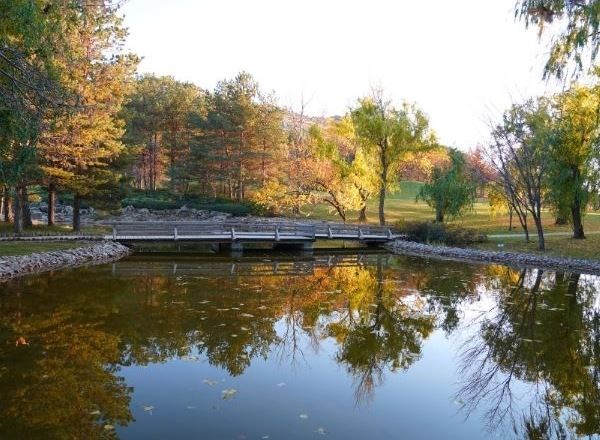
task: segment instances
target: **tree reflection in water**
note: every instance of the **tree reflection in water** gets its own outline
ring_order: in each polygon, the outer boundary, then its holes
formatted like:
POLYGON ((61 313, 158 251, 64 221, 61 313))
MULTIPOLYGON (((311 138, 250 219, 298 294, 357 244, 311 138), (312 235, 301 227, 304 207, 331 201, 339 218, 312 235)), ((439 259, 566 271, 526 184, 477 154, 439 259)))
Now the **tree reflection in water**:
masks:
POLYGON ((467 415, 477 408, 488 408, 485 417, 490 427, 500 426, 505 418, 509 419, 518 438, 562 438, 591 435, 600 433, 600 385, 599 381, 600 313, 597 302, 597 281, 590 277, 583 277, 579 274, 545 273, 540 270, 523 270, 519 272, 504 268, 499 276, 494 278, 497 297, 497 305, 480 324, 480 331, 463 347, 461 375, 462 384, 457 397, 463 401, 467 415), (519 401, 523 396, 515 396, 515 381, 525 382, 528 386, 527 405, 519 401))

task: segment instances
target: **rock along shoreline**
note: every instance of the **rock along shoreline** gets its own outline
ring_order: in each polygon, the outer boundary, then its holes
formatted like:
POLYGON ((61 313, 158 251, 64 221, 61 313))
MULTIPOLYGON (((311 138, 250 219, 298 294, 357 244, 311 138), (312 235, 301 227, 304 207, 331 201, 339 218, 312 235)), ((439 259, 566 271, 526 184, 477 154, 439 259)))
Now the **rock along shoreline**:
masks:
POLYGON ((81 266, 89 264, 100 264, 117 260, 130 254, 130 249, 120 243, 108 241, 104 241, 99 243, 93 243, 76 248, 57 251, 43 252, 20 256, 0 256, 0 281, 18 277, 30 274, 81 266))
POLYGON ((495 251, 490 251, 442 246, 437 246, 401 240, 396 240, 395 242, 386 246, 386 248, 397 254, 472 262, 485 264, 494 263, 520 268, 524 267, 556 270, 566 272, 577 272, 596 275, 600 275, 600 261, 555 257, 522 253, 495 251))

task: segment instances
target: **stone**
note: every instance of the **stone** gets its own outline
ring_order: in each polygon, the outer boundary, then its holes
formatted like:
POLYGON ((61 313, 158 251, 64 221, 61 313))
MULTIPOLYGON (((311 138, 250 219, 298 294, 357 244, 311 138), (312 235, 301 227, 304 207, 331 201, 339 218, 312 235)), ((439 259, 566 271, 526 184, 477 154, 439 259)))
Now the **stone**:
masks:
POLYGON ((103 241, 78 248, 59 251, 45 252, 22 256, 0 256, 0 280, 20 276, 31 273, 47 271, 88 264, 98 264, 116 260, 121 258, 129 254, 130 250, 126 247, 117 242, 103 241))
POLYGON ((593 260, 554 257, 541 255, 500 251, 488 251, 473 249, 467 249, 443 246, 436 246, 402 240, 396 240, 393 244, 385 246, 397 254, 402 254, 442 258, 475 262, 496 263, 516 267, 527 267, 542 268, 556 270, 567 270, 592 274, 600 274, 600 262, 593 260))

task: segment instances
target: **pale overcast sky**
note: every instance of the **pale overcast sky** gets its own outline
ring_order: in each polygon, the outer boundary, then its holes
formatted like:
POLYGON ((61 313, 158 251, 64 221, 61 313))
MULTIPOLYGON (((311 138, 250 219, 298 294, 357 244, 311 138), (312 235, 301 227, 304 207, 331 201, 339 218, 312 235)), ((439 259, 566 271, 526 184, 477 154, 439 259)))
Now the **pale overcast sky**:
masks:
POLYGON ((371 86, 383 86, 390 98, 399 103, 404 99, 416 102, 430 117, 431 123, 442 142, 466 150, 487 139, 489 118, 499 113, 512 102, 553 88, 540 79, 548 44, 538 42, 536 30, 525 30, 523 24, 514 20, 514 0, 364 0, 129 0, 122 11, 130 31, 129 48, 144 57, 139 71, 173 76, 178 79, 192 82, 211 90, 219 79, 232 77, 241 70, 251 72, 265 90, 274 90, 283 106, 298 106, 302 96, 309 100, 308 113, 316 116, 342 114, 355 102, 356 98, 369 92, 371 86))

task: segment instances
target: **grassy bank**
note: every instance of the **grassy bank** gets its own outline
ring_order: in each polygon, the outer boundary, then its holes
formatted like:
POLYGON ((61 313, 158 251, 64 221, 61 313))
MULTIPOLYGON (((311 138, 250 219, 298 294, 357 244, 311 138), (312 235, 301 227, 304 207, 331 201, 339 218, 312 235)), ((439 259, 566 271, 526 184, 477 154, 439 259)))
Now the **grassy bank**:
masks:
MULTIPOLYGON (((7 256, 26 255, 39 252, 55 251, 60 250, 76 248, 82 246, 85 242, 69 240, 70 241, 44 241, 40 242, 22 241, 0 241, 0 256, 7 256)), ((46 225, 36 225, 24 229, 24 232, 44 235, 53 234, 67 234, 72 232, 72 227, 64 225, 57 225, 50 227, 46 225)), ((81 229, 82 234, 93 234, 104 233, 110 229, 100 226, 87 226, 81 229)), ((13 233, 13 226, 0 221, 0 234, 5 235, 9 235, 13 233)))
POLYGON ((55 251, 76 248, 85 245, 85 242, 73 241, 30 242, 9 241, 11 242, 0 242, 0 256, 10 256, 25 255, 42 252, 55 251))
POLYGON ((549 235, 545 237, 547 251, 543 252, 537 251, 537 237, 532 237, 531 243, 526 243, 524 238, 514 237, 490 238, 489 242, 476 245, 475 247, 479 249, 521 252, 550 255, 554 256, 600 260, 600 233, 590 233, 585 240, 573 240, 570 236, 558 235, 549 235))
MULTIPOLYGON (((57 225, 53 226, 41 225, 36 225, 24 228, 24 232, 27 234, 32 233, 49 235, 47 234, 67 234, 72 233, 72 227, 68 225, 57 225)), ((110 232, 110 228, 105 226, 84 226, 80 229, 82 234, 97 234, 110 232)), ((13 226, 12 224, 8 224, 4 222, 0 222, 0 234, 5 235, 10 235, 14 233, 13 226)))

